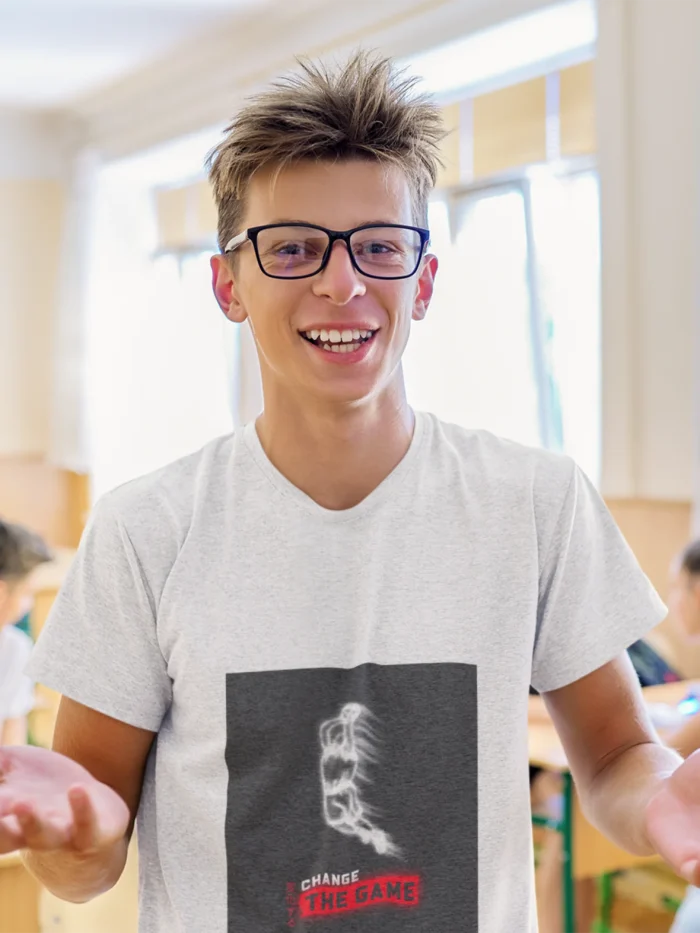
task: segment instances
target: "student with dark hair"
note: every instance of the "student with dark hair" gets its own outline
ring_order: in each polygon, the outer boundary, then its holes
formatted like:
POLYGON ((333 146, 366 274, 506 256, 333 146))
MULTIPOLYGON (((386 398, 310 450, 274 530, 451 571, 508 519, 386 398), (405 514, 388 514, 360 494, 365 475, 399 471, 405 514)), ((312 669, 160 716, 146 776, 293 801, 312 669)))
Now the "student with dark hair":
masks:
POLYGON ((32 573, 37 566, 51 560, 52 555, 45 542, 36 534, 22 526, 5 522, 0 519, 0 745, 21 745, 27 741, 27 716, 33 707, 34 685, 24 672, 32 650, 32 640, 17 625, 27 614, 32 602, 32 573))

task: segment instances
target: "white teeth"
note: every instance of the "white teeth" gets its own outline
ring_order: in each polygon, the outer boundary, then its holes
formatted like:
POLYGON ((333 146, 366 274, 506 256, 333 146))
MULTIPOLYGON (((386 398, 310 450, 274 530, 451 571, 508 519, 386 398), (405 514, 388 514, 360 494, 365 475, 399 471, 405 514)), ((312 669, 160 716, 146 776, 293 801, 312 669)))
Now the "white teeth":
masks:
POLYGON ((373 336, 375 332, 370 330, 351 330, 347 329, 342 331, 336 330, 315 330, 304 331, 304 335, 309 339, 314 342, 320 339, 321 344, 324 349, 331 349, 332 344, 337 346, 342 353, 347 346, 352 351, 357 348, 357 342, 367 340, 373 336))
POLYGON ((342 354, 355 352, 364 344, 357 342, 359 343, 343 344, 327 344, 323 345, 323 350, 334 353, 338 353, 342 354))

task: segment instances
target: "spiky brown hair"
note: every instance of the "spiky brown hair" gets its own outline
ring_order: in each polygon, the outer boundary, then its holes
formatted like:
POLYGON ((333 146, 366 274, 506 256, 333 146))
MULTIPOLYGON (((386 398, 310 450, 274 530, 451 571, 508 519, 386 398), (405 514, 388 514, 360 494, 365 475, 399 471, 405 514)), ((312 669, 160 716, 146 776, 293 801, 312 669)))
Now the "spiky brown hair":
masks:
POLYGON ((411 187, 415 223, 426 225, 428 196, 435 184, 440 160, 440 144, 445 135, 440 108, 432 99, 413 90, 418 80, 397 69, 391 59, 360 50, 338 69, 300 58, 301 71, 274 81, 268 89, 250 99, 227 128, 224 140, 209 154, 208 165, 218 212, 218 239, 221 250, 238 231, 244 214, 247 187, 255 172, 272 166, 276 174, 287 165, 304 160, 338 160, 365 159, 402 168, 411 187))

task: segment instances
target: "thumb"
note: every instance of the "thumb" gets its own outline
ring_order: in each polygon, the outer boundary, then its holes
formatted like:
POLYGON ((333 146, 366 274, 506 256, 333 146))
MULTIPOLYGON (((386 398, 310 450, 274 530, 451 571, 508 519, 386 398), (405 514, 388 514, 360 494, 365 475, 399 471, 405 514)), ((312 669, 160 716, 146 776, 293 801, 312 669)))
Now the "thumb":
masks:
POLYGON ((697 885, 699 880, 700 870, 700 861, 696 859, 689 859, 681 865, 680 872, 681 876, 692 885, 697 885))

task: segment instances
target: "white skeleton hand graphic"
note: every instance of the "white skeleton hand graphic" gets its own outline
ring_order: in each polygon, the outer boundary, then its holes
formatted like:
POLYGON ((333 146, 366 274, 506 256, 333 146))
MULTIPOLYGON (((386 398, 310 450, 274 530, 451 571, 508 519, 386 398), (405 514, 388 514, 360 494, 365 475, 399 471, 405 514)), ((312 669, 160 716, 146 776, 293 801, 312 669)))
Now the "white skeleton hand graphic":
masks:
POLYGON ((348 703, 343 706, 338 716, 322 723, 320 727, 321 757, 320 767, 323 799, 324 818, 328 826, 345 835, 355 836, 366 844, 372 845, 378 854, 399 857, 401 853, 388 834, 373 823, 370 818, 377 813, 361 799, 359 784, 369 782, 365 769, 365 763, 376 761, 374 750, 376 740, 368 723, 371 714, 367 708, 357 703, 348 703))

